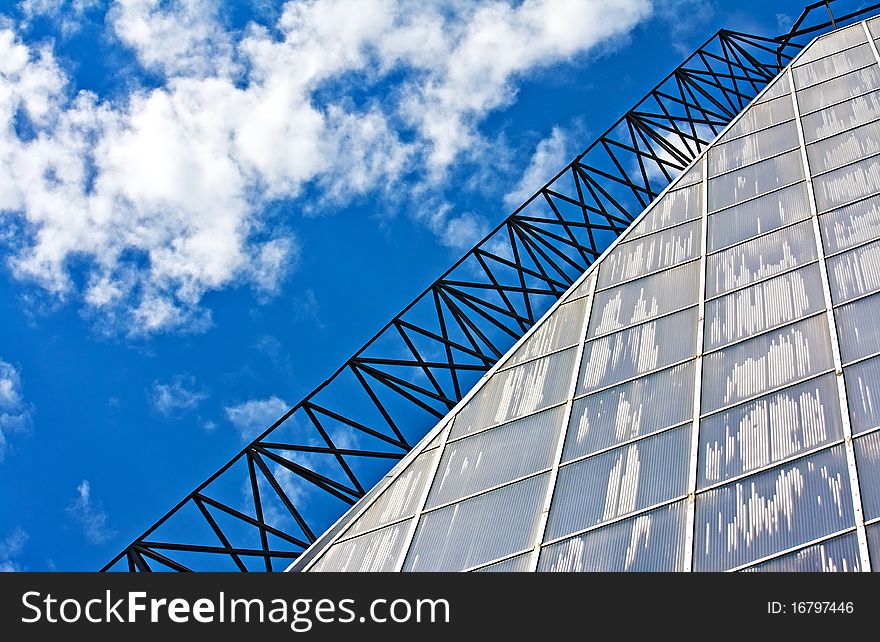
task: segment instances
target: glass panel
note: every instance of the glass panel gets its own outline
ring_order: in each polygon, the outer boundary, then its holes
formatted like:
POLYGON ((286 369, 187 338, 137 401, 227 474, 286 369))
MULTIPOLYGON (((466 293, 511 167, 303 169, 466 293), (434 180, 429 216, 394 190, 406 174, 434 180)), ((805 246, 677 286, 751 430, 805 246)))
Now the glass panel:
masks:
POLYGON ((707 160, 710 178, 729 171, 749 165, 776 155, 782 152, 798 147, 799 143, 795 121, 789 121, 751 135, 733 140, 725 143, 717 143, 709 148, 707 160))
POLYGON ((708 186, 709 198, 709 211, 713 212, 804 179, 802 158, 798 149, 709 180, 708 186))
POLYGON ((880 87, 880 71, 875 64, 797 92, 797 96, 800 112, 805 114, 871 91, 880 87))
POLYGON ((620 285, 614 288, 597 292, 591 314, 588 338, 615 331, 697 303, 697 292, 699 288, 699 261, 693 261, 688 264, 620 285))
POLYGON ((602 387, 623 381, 632 377, 665 367, 694 356, 696 352, 696 307, 616 333, 589 341, 585 346, 578 387, 578 394, 583 394, 602 387))
POLYGON ((852 431, 854 435, 880 426, 880 357, 876 357, 844 369, 844 374, 852 431))
POLYGON ((680 502, 588 532, 582 535, 547 546, 541 552, 537 569, 542 572, 637 571, 673 571, 682 569, 684 556, 685 536, 686 502, 680 502))
POLYGON ((686 425, 565 466, 560 468, 550 512, 545 542, 643 509, 685 494, 687 485, 691 427, 686 425))
POLYGON ((702 186, 698 184, 682 189, 677 189, 670 191, 654 204, 646 215, 626 233, 625 240, 629 240, 655 232, 701 216, 702 202, 702 186))
POLYGON ((867 527, 866 530, 869 553, 873 572, 877 572, 880 571, 880 524, 874 524, 867 527))
POLYGON ((845 455, 841 445, 793 462, 697 495, 694 555, 694 569, 700 571, 715 571, 726 570, 850 527, 854 524, 845 455))
POLYGON ((860 198, 880 192, 880 158, 875 157, 870 159, 866 159, 817 177, 813 179, 817 207, 820 212, 835 208, 860 198))
POLYGON ((477 569, 473 572, 528 572, 530 569, 530 563, 531 554, 527 553, 477 569))
POLYGON ((486 381, 483 387, 462 409, 456 417, 451 433, 453 438, 520 417, 556 404, 564 400, 568 396, 576 351, 576 347, 506 370, 500 371, 486 381))
POLYGON ((710 412, 716 409, 789 384, 795 381, 830 369, 833 365, 827 320, 823 314, 706 355, 704 359, 702 394, 702 412, 710 412))
POLYGON ((692 418, 693 412, 694 377, 694 362, 692 361, 574 401, 562 459, 566 461, 675 425, 692 418))
POLYGON ((867 40, 861 24, 856 24, 820 37, 806 49, 798 59, 795 65, 801 65, 859 44, 867 40))
POLYGON ((875 353, 880 352, 880 326, 877 322, 880 314, 880 295, 875 295, 856 301, 837 308, 835 312, 842 362, 846 363, 875 353))
POLYGON ((813 261, 817 258, 816 242, 811 221, 804 222, 754 239, 707 257, 706 296, 710 297, 743 287, 813 261))
POLYGON ((876 241, 827 259, 827 264, 832 296, 834 303, 840 303, 880 290, 880 241, 876 241))
POLYGON ((552 463, 564 414, 564 406, 556 408, 447 444, 428 498, 427 506, 430 508, 550 467, 552 463))
POLYGON ((354 538, 333 544, 309 570, 313 572, 392 572, 402 551, 412 519, 354 538))
POLYGON ((758 469, 842 438, 839 397, 834 374, 829 374, 711 416, 701 421, 698 485, 702 488, 758 469))
POLYGON ((880 38, 880 18, 874 18, 866 22, 870 33, 873 38, 880 38))
POLYGON ((874 432, 854 440, 854 446, 861 493, 865 521, 880 517, 880 432, 874 432))
POLYGON ((690 168, 683 173, 679 179, 674 181, 673 188, 678 189, 701 182, 703 177, 702 170, 702 162, 698 161, 693 164, 690 168))
POLYGON ((539 517, 546 492, 549 474, 543 474, 467 500, 422 515, 404 566, 406 571, 460 571, 528 548, 535 538, 539 517))
POLYGON ((802 117, 801 121, 806 142, 811 143, 815 141, 850 129, 876 119, 880 117, 880 92, 873 92, 802 117))
POLYGON ((865 43, 854 48, 838 52, 809 64, 794 67, 793 73, 796 89, 801 89, 871 64, 876 62, 869 44, 865 43))
POLYGON ((504 365, 505 368, 554 351, 561 348, 577 344, 580 338, 585 316, 587 299, 582 298, 569 303, 561 305, 551 316, 544 320, 536 330, 504 365))
POLYGON ((599 268, 598 287, 604 288, 666 268, 671 267, 695 257, 699 253, 701 220, 686 224, 629 242, 621 243, 602 260, 599 268))
POLYGON ((793 552, 746 569, 747 572, 856 572, 860 571, 860 557, 857 538, 855 534, 851 533, 793 552))
POLYGON ((849 164, 880 152, 880 123, 873 123, 850 130, 807 146, 807 151, 810 168, 813 175, 832 170, 849 164))
POLYGON ((788 74, 782 73, 776 77, 776 79, 771 82, 757 101, 758 104, 766 102, 784 95, 790 95, 791 88, 788 74))
POLYGON ((728 141, 795 118, 791 95, 787 93, 782 96, 773 100, 749 106, 718 141, 728 141))
POLYGON ((880 198, 876 196, 827 213, 819 217, 823 240, 826 253, 831 253, 850 248, 864 242, 880 238, 880 198))
POLYGON ((710 301, 706 303, 705 347, 706 351, 726 345, 734 341, 759 334, 771 328, 795 321, 825 308, 818 263, 768 280, 710 301))
POLYGON ((569 302, 581 297, 588 296, 592 288, 592 285, 595 280, 596 271, 595 268, 589 276, 588 276, 566 296, 562 298, 567 302, 569 302))
POLYGON ((809 218, 811 214, 809 206, 808 195, 805 183, 799 183, 708 216, 708 248, 710 252, 719 250, 792 223, 809 218))

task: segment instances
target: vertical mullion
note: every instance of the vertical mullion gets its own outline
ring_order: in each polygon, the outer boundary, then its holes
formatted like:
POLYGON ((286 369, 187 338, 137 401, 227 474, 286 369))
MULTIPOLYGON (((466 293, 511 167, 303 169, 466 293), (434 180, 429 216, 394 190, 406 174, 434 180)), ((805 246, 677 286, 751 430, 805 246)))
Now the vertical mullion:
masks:
POLYGON ((535 537, 528 568, 529 572, 536 572, 542 543, 548 522, 550 509, 559 472, 560 465, 569 425, 580 369, 585 347, 598 277, 594 269, 593 274, 587 278, 591 279, 587 304, 585 308, 583 324, 579 337, 579 341, 565 407, 562 418, 562 426, 560 430, 552 467, 535 537))
POLYGON ((817 252, 828 327, 830 334, 833 360, 837 384, 845 451, 860 558, 861 571, 870 571, 871 567, 862 506, 859 480, 854 451, 852 432, 838 337, 829 280, 814 191, 797 99, 797 92, 790 67, 786 72, 789 76, 797 132, 799 140, 817 252))
POLYGON ((707 151, 699 162, 703 163, 702 192, 700 258, 698 298, 698 311, 696 341, 696 357, 694 371, 694 387, 692 427, 688 476, 688 485, 685 530, 685 554, 682 571, 687 572, 693 571, 693 558, 695 539, 696 488, 698 467, 700 415, 705 315, 708 230, 708 180, 709 168, 707 151))

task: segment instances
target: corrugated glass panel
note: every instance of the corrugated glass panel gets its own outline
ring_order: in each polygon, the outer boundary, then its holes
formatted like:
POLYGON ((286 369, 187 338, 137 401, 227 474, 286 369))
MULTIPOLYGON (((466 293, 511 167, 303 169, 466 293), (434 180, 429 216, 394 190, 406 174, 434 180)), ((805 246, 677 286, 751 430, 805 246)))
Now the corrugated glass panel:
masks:
POLYGON ((506 560, 477 569, 473 572, 528 572, 530 569, 530 562, 531 554, 528 553, 510 558, 506 560))
POLYGON ((719 250, 792 223, 809 218, 811 214, 810 210, 806 183, 798 183, 709 216, 708 221, 708 248, 710 252, 719 250))
POLYGON ((880 238, 880 197, 875 196, 827 213, 819 217, 823 241, 826 253, 831 253, 847 249, 864 242, 880 238))
POLYGON ((880 18, 874 18, 866 22, 870 33, 873 38, 880 38, 880 18))
POLYGON ((544 320, 531 336, 523 343, 505 364, 505 368, 571 345, 578 343, 584 320, 587 299, 582 298, 560 306, 551 316, 544 320))
POLYGON ((819 176, 813 179, 817 207, 820 212, 835 208, 860 198, 880 192, 880 158, 876 157, 860 161, 856 163, 819 176))
POLYGON ((692 361, 629 382, 574 401, 570 422, 563 453, 563 462, 687 421, 693 416, 694 365, 692 361))
POLYGON ((829 374, 766 396, 701 420, 698 486, 702 488, 748 473, 842 438, 839 398, 834 374, 829 374))
POLYGON ((676 189, 668 192, 652 206, 650 210, 639 222, 626 232, 625 240, 631 240, 701 216, 702 204, 702 186, 698 184, 682 189, 676 189))
POLYGON ((848 130, 876 119, 880 117, 880 92, 872 92, 804 116, 801 119, 805 140, 808 143, 848 130))
POLYGON ((678 189, 701 182, 702 180, 702 162, 695 162, 692 166, 683 173, 680 178, 675 181, 672 189, 678 189))
POLYGON ((406 536, 412 520, 410 519, 330 546, 327 550, 309 570, 315 572, 386 572, 393 571, 406 540, 406 536))
POLYGON ((739 566, 853 526, 854 522, 845 456, 843 446, 836 446, 793 462, 697 495, 694 555, 694 569, 700 571, 719 571, 739 566))
POLYGON ((626 283, 611 289, 598 292, 595 297, 591 315, 588 337, 593 337, 625 328, 637 324, 696 303, 699 286, 699 261, 693 262, 626 283))
POLYGON ((854 435, 880 426, 880 357, 876 357, 845 368, 844 373, 852 431, 854 435))
POLYGON ((838 52, 811 63, 794 67, 793 74, 796 88, 800 90, 804 88, 874 63, 876 62, 869 44, 866 42, 861 45, 847 50, 838 52))
POLYGON ((685 224, 628 242, 621 243, 603 259, 599 267, 598 288, 604 288, 666 268, 671 267, 695 257, 699 253, 701 220, 685 224))
POLYGON ((690 426, 686 425, 565 466, 560 468, 550 512, 545 540, 550 540, 633 513, 686 493, 691 430, 690 426))
POLYGON ((710 178, 726 172, 752 164, 791 149, 798 147, 799 143, 796 123, 792 120, 744 137, 721 144, 717 143, 709 148, 707 160, 710 178))
POLYGON ((489 426, 512 420, 563 401, 568 394, 577 348, 572 348, 510 369, 496 372, 462 409, 457 416, 450 434, 453 438, 483 429, 489 426))
POLYGON ((433 461, 438 451, 432 450, 420 454, 382 493, 365 511, 356 517, 342 537, 347 538, 365 531, 415 514, 430 474, 433 461))
POLYGON ((880 352, 880 303, 880 295, 874 295, 839 307, 835 311, 842 363, 847 363, 865 356, 880 352))
POLYGON ((413 571, 460 571, 528 548, 534 538, 550 474, 543 474, 463 501, 422 515, 403 569, 413 571))
POLYGON ((834 303, 841 303, 880 290, 880 241, 876 241, 826 259, 832 296, 834 303))
POLYGON ((578 394, 586 393, 684 360, 696 354, 696 308, 692 308, 626 330, 589 341, 585 347, 579 379, 578 394))
POLYGON ((621 572, 625 571, 642 572, 680 570, 683 566, 685 537, 686 502, 679 502, 586 533, 542 548, 537 571, 546 572, 585 572, 600 571, 621 572))
POLYGON ((797 92, 798 105, 801 113, 805 114, 871 91, 880 87, 880 71, 877 66, 873 65, 827 81, 797 92))
POLYGON ((880 152, 880 123, 875 122, 834 136, 809 145, 807 151, 811 173, 815 174, 836 169, 880 152))
POLYGON ((589 276, 588 276, 566 296, 561 298, 567 303, 581 297, 588 296, 592 288, 592 285, 595 280, 596 270, 594 269, 589 276))
POLYGON ((787 93, 781 97, 761 103, 753 105, 747 109, 725 133, 718 141, 728 141, 789 120, 794 119, 794 110, 790 94, 787 93))
POLYGON ((706 302, 704 341, 706 350, 711 350, 741 339, 761 333, 771 328, 798 320, 825 307, 818 263, 803 268, 706 302))
POLYGON ((806 49, 798 59, 795 64, 799 66, 825 56, 831 55, 843 50, 865 42, 867 39, 860 23, 851 26, 820 37, 806 49))
POLYGON ((857 537, 853 532, 799 550, 745 569, 748 572, 860 572, 860 557, 857 537))
POLYGON ((880 517, 880 432, 874 432, 854 440, 854 447, 865 521, 880 517))
POLYGON ((760 104, 780 97, 784 95, 790 95, 791 88, 788 74, 779 74, 776 79, 771 82, 757 101, 756 104, 760 104))
POLYGON ((701 412, 707 412, 789 384, 795 381, 830 369, 833 364, 827 320, 823 314, 709 354, 704 357, 701 412))
POLYGON ((813 261, 817 258, 816 242, 811 221, 804 221, 793 226, 779 230, 711 255, 707 258, 706 291, 707 298, 746 286, 813 261))
POLYGON ((432 449, 439 447, 442 440, 442 430, 437 432, 437 433, 427 445, 425 448, 426 451, 432 449))
POLYGON ((803 163, 799 150, 794 150, 709 180, 708 185, 709 211, 713 212, 793 183, 804 180, 803 163))
POLYGON ((560 406, 463 439, 447 443, 426 504, 430 508, 547 468, 551 467, 565 408, 560 406))
POLYGON ((867 526, 866 531, 870 558, 873 572, 877 572, 880 571, 880 523, 867 526))

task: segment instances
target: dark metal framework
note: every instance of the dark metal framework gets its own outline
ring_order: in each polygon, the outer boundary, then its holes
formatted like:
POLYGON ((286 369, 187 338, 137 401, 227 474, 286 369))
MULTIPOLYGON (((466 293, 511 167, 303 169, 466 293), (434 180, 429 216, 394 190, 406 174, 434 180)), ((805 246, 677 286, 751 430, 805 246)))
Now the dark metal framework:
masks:
POLYGON ((834 19, 827 0, 808 6, 790 33, 773 39, 721 29, 585 150, 420 295, 326 380, 111 560, 102 570, 150 571, 155 570, 283 570, 421 438, 474 384, 693 158, 770 82, 809 38, 880 7, 874 4, 834 19))

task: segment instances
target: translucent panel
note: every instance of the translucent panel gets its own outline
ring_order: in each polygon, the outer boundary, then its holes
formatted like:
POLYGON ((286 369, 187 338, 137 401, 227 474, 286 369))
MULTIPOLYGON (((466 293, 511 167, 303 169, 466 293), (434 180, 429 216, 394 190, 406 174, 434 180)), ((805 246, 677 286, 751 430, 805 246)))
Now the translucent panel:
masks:
POLYGON ((789 78, 787 73, 781 73, 767 87, 755 103, 760 104, 786 95, 790 95, 791 89, 789 78))
POLYGON ((500 371, 486 381, 482 388, 462 409, 457 416, 450 434, 453 438, 526 415, 559 403, 568 396, 576 351, 575 347, 507 370, 500 371))
POLYGON ((757 238, 707 257, 706 296, 711 297, 740 288, 814 261, 817 257, 816 241, 811 221, 806 221, 757 238))
POLYGON ((824 246, 827 254, 850 248, 864 242, 880 238, 880 198, 876 196, 827 213, 819 217, 824 246))
POLYGON ((620 332, 589 341, 585 347, 577 391, 581 394, 665 367, 694 356, 696 352, 696 308, 692 308, 620 332))
POLYGON ((796 61, 795 65, 802 65, 822 57, 834 54, 840 51, 865 42, 867 39, 860 23, 851 26, 820 37, 806 49, 796 61))
POLYGON ((598 287, 603 288, 656 271, 676 265, 695 257, 700 249, 700 233, 701 221, 698 220, 631 241, 621 243, 603 259, 599 267, 598 287))
POLYGON ((839 303, 880 290, 880 240, 866 245, 861 246, 847 252, 827 259, 827 264, 832 296, 834 303, 839 303))
POLYGON ((632 381, 574 401, 563 453, 563 462, 690 420, 693 414, 694 365, 693 361, 632 381))
POLYGON ((799 181, 804 180, 803 161, 799 150, 795 150, 709 180, 708 187, 709 211, 713 212, 799 181))
POLYGON ((806 184, 802 182, 776 191, 709 216, 708 221, 708 251, 716 251, 792 223, 809 218, 811 215, 806 184))
POLYGON ((588 296, 592 288, 595 281, 596 270, 594 268, 589 276, 588 276, 566 296, 562 297, 565 302, 569 302, 581 297, 588 296))
POLYGON ((699 261, 693 261, 682 266, 651 275, 596 294, 591 314, 588 338, 615 331, 697 303, 697 294, 699 287, 699 261))
POLYGON ((442 434, 443 432, 441 428, 431 440, 425 447, 425 451, 439 447, 442 440, 442 434))
POLYGON ((701 421, 698 484, 701 488, 753 471, 842 438, 839 398, 834 374, 829 374, 766 396, 707 418, 701 421))
POLYGON ((626 232, 625 240, 631 240, 701 216, 702 204, 702 186, 698 184, 682 189, 677 189, 670 191, 654 204, 646 215, 635 225, 626 232))
POLYGON ((876 357, 845 368, 844 374, 852 431, 854 435, 880 426, 880 357, 876 357))
POLYGON ((625 571, 643 572, 680 570, 683 566, 685 535, 686 502, 679 502, 586 533, 542 548, 537 571, 546 572, 579 572, 602 571, 620 572, 625 571))
POLYGON ((673 189, 678 189, 701 182, 703 177, 702 166, 702 161, 697 161, 688 169, 682 174, 680 178, 674 181, 673 189))
POLYGON ((880 524, 874 524, 866 527, 866 531, 870 558, 873 572, 877 572, 880 571, 880 524))
POLYGON ((726 143, 716 144, 709 148, 707 158, 710 178, 726 172, 752 164, 791 149, 798 147, 799 143, 796 124, 792 120, 748 136, 736 139, 726 143))
POLYGON ((880 117, 880 92, 873 92, 801 117, 805 140, 808 143, 848 130, 876 119, 880 117))
POLYGON ((875 122, 858 128, 847 131, 809 145, 807 151, 811 174, 815 174, 836 169, 880 152, 880 123, 875 122))
POLYGON ((545 540, 551 540, 626 515, 679 496, 686 495, 691 431, 691 427, 686 425, 565 466, 560 468, 550 512, 545 540))
POLYGON ((449 443, 445 447, 439 467, 426 504, 430 508, 550 467, 552 463, 564 414, 564 407, 560 406, 466 438, 449 443))
POLYGON ((880 87, 880 71, 877 66, 873 65, 827 81, 797 92, 797 96, 800 112, 805 114, 871 91, 880 87))
POLYGON ((804 268, 781 275, 713 300, 706 302, 704 342, 707 351, 730 343, 800 319, 825 307, 822 286, 818 264, 814 263, 804 268))
POLYGON ((795 118, 791 96, 787 93, 778 98, 750 106, 722 136, 718 141, 728 141, 795 118))
POLYGON ((865 521, 880 517, 880 432, 874 432, 853 440, 865 521))
POLYGON ((748 568, 747 572, 860 572, 860 557, 857 537, 854 532, 819 543, 748 568))
POLYGON ((866 196, 872 195, 880 191, 880 158, 867 159, 814 178, 813 182, 818 210, 822 212, 842 205, 866 196))
POLYGON ((866 22, 870 33, 873 38, 880 38, 880 18, 874 18, 866 22))
POLYGON ((854 522, 845 456, 843 446, 837 446, 790 463, 697 495, 694 555, 694 569, 700 571, 719 571, 739 566, 853 526, 854 522))
POLYGON ((793 72, 795 87, 799 90, 804 88, 874 63, 876 62, 869 44, 865 43, 856 47, 836 53, 811 63, 794 67, 793 72))
POLYGON ((550 474, 543 474, 467 500, 422 515, 403 569, 413 571, 460 571, 528 548, 534 540, 550 474))
POLYGON ((382 493, 369 507, 354 519, 342 537, 346 538, 415 514, 419 502, 423 495, 437 450, 421 453, 382 493))
POLYGON ((551 316, 544 320, 534 332, 504 365, 505 368, 577 343, 580 338, 585 316, 587 299, 582 298, 560 306, 551 316))
POLYGON ((521 554, 503 561, 476 569, 474 572, 526 572, 530 571, 530 565, 531 553, 521 554))
POLYGON ((827 320, 823 314, 706 355, 704 360, 701 409, 704 413, 792 383, 797 380, 822 372, 832 367, 832 355, 827 320))
POLYGON ((410 519, 358 537, 333 544, 327 550, 309 570, 316 572, 386 572, 393 571, 402 552, 412 520, 410 519))
POLYGON ((845 363, 880 352, 880 325, 877 321, 880 316, 880 295, 874 295, 867 298, 856 301, 837 308, 835 312, 842 361, 845 363))

